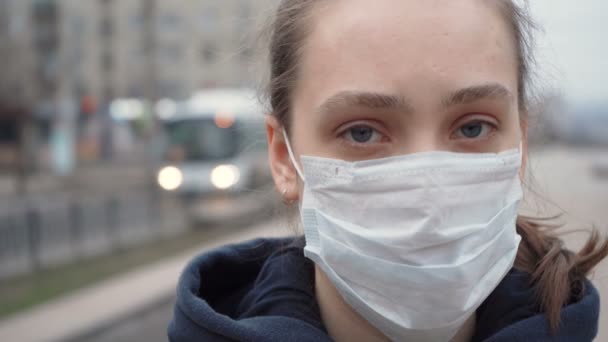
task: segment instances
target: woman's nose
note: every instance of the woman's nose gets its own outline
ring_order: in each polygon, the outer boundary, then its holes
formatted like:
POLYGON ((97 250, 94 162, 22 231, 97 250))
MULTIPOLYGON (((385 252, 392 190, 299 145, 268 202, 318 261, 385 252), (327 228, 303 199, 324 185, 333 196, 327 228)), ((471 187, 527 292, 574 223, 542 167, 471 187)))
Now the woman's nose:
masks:
POLYGON ((404 139, 397 147, 396 155, 410 154, 424 152, 443 150, 448 150, 447 146, 443 146, 442 140, 438 138, 437 135, 430 131, 426 130, 419 130, 416 134, 412 134, 408 139, 404 139))

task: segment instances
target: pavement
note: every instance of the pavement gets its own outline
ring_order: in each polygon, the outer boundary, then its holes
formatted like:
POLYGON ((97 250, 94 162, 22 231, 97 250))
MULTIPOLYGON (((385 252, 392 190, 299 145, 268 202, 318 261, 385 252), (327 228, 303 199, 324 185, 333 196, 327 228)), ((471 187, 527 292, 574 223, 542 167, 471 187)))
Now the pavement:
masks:
POLYGON ((174 295, 178 277, 189 260, 201 253, 219 246, 260 237, 276 237, 289 235, 290 231, 285 219, 278 218, 272 221, 260 223, 246 230, 239 231, 208 242, 195 249, 187 251, 178 256, 136 270, 39 306, 0 322, 0 340, 25 342, 32 341, 77 341, 88 340, 101 331, 113 326, 123 320, 145 314, 152 308, 170 300, 174 295))

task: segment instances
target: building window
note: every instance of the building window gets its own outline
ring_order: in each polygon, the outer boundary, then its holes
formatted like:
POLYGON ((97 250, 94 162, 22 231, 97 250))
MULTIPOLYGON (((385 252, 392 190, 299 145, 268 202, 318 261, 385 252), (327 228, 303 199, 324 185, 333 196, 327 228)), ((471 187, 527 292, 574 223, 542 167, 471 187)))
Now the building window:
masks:
POLYGON ((134 14, 129 17, 129 24, 131 28, 135 30, 139 30, 143 28, 144 18, 142 14, 140 13, 136 14, 134 14))
POLYGON ((44 21, 45 19, 50 20, 54 20, 57 16, 57 7, 55 1, 51 0, 36 0, 33 4, 34 17, 40 21, 44 21))
POLYGON ((159 26, 161 30, 162 31, 166 31, 170 32, 175 31, 180 29, 181 23, 180 17, 178 15, 171 13, 164 13, 159 19, 159 26))
POLYGON ((87 29, 86 22, 84 17, 80 15, 73 17, 71 21, 71 29, 73 33, 79 37, 85 34, 87 29))
POLYGON ((0 144, 15 143, 19 140, 18 126, 15 120, 4 120, 0 122, 0 144))

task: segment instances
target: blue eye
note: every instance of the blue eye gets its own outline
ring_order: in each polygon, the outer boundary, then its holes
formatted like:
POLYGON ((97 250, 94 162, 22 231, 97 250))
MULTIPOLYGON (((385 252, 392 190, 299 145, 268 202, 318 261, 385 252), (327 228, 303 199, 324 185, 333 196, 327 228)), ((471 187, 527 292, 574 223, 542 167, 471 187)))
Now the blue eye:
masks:
POLYGON ((342 138, 352 143, 361 145, 366 144, 372 144, 381 142, 384 136, 376 129, 368 125, 356 125, 346 129, 341 135, 342 138))
POLYGON ((350 128, 347 133, 350 138, 353 141, 357 143, 365 143, 370 142, 370 141, 374 136, 375 131, 373 128, 365 126, 355 126, 357 127, 350 128))
POLYGON ((456 138, 468 139, 472 139, 483 138, 487 136, 491 133, 495 126, 487 122, 479 121, 474 121, 464 125, 459 128, 455 134, 456 138))
POLYGON ((464 137, 469 138, 476 138, 480 136, 483 131, 483 124, 480 122, 474 122, 476 123, 471 123, 464 126, 460 128, 460 131, 464 137))

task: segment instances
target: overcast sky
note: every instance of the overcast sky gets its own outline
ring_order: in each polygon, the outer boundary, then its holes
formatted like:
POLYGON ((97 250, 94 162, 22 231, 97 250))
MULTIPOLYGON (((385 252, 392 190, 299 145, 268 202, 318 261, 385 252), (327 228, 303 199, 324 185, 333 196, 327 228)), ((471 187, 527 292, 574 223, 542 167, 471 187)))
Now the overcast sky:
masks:
POLYGON ((538 35, 539 55, 539 61, 542 66, 540 75, 543 84, 561 89, 569 100, 577 104, 601 102, 608 104, 608 1, 604 0, 530 0, 532 11, 536 21, 540 23, 545 32, 538 35))

